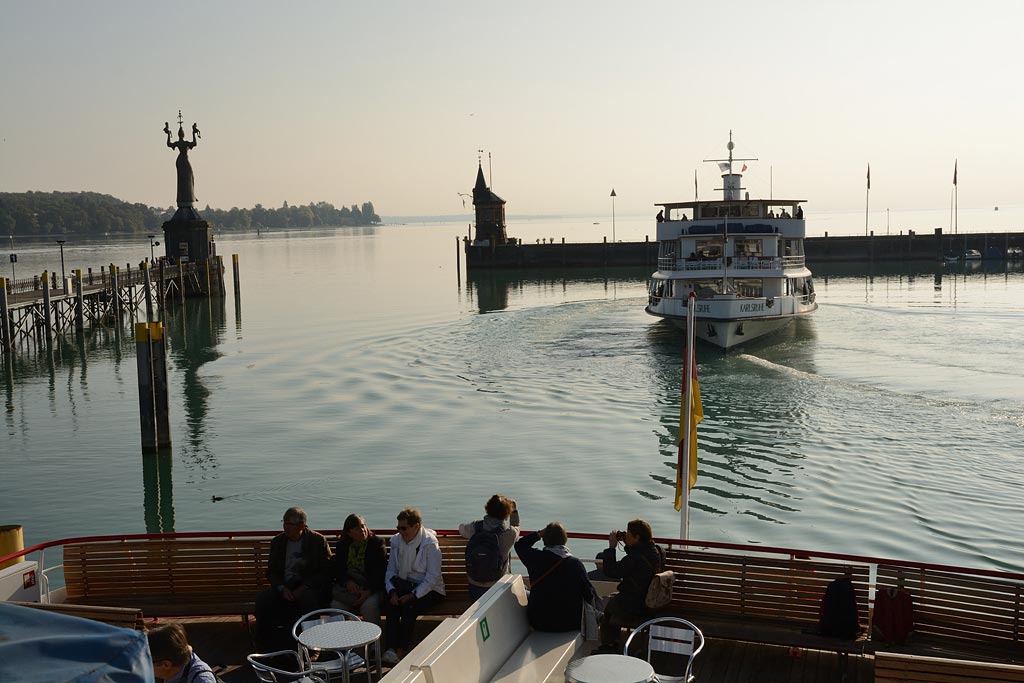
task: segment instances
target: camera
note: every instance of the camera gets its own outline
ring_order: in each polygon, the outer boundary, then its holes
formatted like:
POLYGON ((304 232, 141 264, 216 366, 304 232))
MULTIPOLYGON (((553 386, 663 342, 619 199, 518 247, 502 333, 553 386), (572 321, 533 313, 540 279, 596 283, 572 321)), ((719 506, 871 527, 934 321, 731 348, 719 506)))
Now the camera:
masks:
POLYGON ((620 541, 624 540, 625 538, 625 531, 616 531, 616 539, 620 541))

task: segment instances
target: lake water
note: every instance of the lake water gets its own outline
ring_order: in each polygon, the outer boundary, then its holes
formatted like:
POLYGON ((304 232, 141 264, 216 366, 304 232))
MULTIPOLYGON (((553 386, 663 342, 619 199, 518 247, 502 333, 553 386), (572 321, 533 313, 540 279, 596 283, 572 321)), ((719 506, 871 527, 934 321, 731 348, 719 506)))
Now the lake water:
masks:
MULTIPOLYGON (((13 374, 0 366, 5 409, 0 447, 0 523, 23 523, 27 543, 87 533, 277 528, 283 509, 301 504, 315 527, 338 528, 348 512, 360 512, 377 528, 393 526, 395 513, 407 504, 422 508, 428 527, 448 528, 479 515, 486 497, 497 491, 517 498, 527 529, 558 518, 572 530, 604 532, 638 516, 651 520, 657 535, 676 536, 680 522, 672 506, 682 334, 644 313, 646 272, 642 269, 575 272, 504 272, 456 277, 454 236, 465 233, 465 223, 435 223, 359 229, 221 236, 219 253, 240 255, 242 299, 193 300, 168 314, 172 450, 158 457, 140 454, 134 342, 109 330, 93 331, 83 345, 57 345, 52 360, 32 349, 17 353, 13 374)), ((729 355, 700 345, 697 360, 706 416, 699 431, 700 471, 692 497, 691 537, 1020 570, 1024 563, 1024 461, 1024 364, 1019 362, 1024 315, 1024 276, 1019 265, 947 266, 919 263, 815 268, 819 311, 776 336, 729 355)), ((66 269, 139 261, 149 255, 149 241, 65 244, 66 269)), ((587 233, 593 223, 533 220, 509 231, 527 240, 587 233)), ((19 275, 60 267, 55 244, 20 246, 19 275)), ((650 223, 623 221, 618 239, 636 239, 650 223)))

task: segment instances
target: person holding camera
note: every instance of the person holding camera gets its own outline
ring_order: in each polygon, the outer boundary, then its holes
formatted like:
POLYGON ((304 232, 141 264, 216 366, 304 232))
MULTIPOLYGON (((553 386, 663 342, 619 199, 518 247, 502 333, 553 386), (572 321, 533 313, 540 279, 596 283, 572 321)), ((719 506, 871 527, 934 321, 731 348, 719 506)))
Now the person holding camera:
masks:
POLYGON ((584 602, 593 603, 596 593, 587 576, 586 569, 580 560, 573 556, 566 545, 568 538, 564 525, 556 521, 548 524, 544 529, 524 536, 515 543, 516 553, 527 569, 530 582, 527 610, 527 618, 531 627, 538 631, 553 632, 575 631, 580 629, 584 602), (541 550, 532 546, 541 540, 544 546, 541 550))
POLYGON ((620 579, 616 591, 605 606, 600 626, 601 652, 617 652, 622 649, 618 644, 620 636, 620 627, 616 622, 617 618, 620 622, 647 616, 649 611, 644 602, 651 582, 656 574, 662 570, 665 558, 665 550, 653 542, 653 533, 651 525, 643 519, 634 519, 628 523, 625 531, 614 530, 609 533, 609 547, 600 553, 604 573, 614 579, 620 579), (620 559, 616 558, 617 545, 620 540, 624 545, 625 555, 620 559))
POLYGON ((520 520, 515 500, 511 499, 496 493, 485 504, 485 516, 480 520, 459 524, 460 535, 469 540, 466 547, 466 564, 469 595, 474 600, 478 599, 503 576, 510 573, 510 552, 519 535, 520 520))

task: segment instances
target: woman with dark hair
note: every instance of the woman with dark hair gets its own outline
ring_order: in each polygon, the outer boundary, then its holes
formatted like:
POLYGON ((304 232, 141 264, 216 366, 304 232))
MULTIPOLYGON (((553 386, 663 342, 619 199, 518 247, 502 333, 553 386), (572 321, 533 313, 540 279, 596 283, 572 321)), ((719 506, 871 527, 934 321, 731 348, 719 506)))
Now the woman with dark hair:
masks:
POLYGON ((528 621, 535 630, 553 632, 571 631, 580 629, 584 601, 592 603, 596 595, 581 561, 572 555, 566 546, 567 540, 566 530, 560 522, 551 522, 543 530, 524 536, 515 543, 515 551, 528 570, 530 585, 527 609, 528 621), (544 543, 543 549, 533 548, 539 539, 544 543))
POLYGON ((384 541, 370 530, 361 516, 353 513, 345 519, 342 536, 336 544, 333 562, 333 594, 332 607, 343 609, 361 616, 367 621, 380 625, 381 601, 384 591, 384 581, 387 559, 384 541))

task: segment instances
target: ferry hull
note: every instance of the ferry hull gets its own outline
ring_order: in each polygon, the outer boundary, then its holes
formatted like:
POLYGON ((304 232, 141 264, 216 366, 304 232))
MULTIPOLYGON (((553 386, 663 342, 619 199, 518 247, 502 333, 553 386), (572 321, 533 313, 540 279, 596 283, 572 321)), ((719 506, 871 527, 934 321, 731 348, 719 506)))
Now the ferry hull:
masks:
MULTIPOLYGON (((699 339, 718 347, 725 351, 737 346, 750 342, 783 329, 789 325, 798 317, 810 313, 818 307, 814 304, 804 311, 795 314, 735 319, 695 317, 695 336, 699 339)), ((649 306, 645 309, 648 314, 667 319, 682 330, 686 329, 686 316, 667 315, 655 311, 649 306)))

